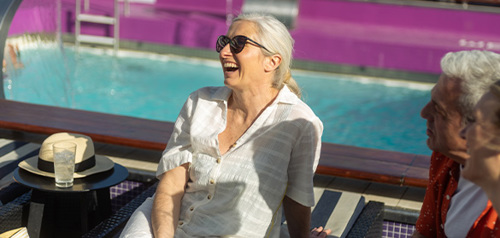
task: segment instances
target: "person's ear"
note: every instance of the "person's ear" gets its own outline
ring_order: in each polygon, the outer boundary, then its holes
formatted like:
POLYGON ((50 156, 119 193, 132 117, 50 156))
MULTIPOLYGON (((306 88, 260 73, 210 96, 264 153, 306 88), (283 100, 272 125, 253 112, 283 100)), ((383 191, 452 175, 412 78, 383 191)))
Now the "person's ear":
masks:
POLYGON ((265 65, 264 67, 267 72, 269 72, 273 71, 277 69, 281 63, 282 59, 281 55, 277 54, 274 55, 267 57, 266 56, 265 65))

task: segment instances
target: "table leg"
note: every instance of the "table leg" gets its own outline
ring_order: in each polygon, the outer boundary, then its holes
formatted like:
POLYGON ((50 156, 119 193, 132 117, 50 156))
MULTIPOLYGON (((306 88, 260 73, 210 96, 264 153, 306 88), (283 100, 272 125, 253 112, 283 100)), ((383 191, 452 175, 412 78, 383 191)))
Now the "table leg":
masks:
POLYGON ((33 190, 29 211, 27 226, 30 237, 80 237, 102 221, 111 215, 111 208, 109 188, 87 192, 75 193, 63 193, 61 192, 55 193, 33 190))
POLYGON ((44 206, 44 204, 39 203, 35 202, 31 202, 29 208, 29 215, 27 223, 27 227, 28 233, 31 238, 36 238, 40 237, 40 233, 42 225, 42 221, 44 206))

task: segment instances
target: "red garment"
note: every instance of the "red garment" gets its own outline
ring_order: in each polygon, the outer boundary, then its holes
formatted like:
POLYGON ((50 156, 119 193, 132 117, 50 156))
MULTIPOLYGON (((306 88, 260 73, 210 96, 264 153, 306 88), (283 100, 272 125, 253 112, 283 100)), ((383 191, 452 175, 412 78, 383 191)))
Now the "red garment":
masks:
POLYGON ((448 209, 451 201, 451 198, 457 187, 459 175, 459 164, 437 152, 434 152, 431 157, 431 160, 429 172, 429 181, 419 217, 416 223, 416 229, 418 232, 426 237, 437 237, 442 238, 446 237, 444 231, 444 226, 448 209))
MULTIPOLYGON (((431 157, 429 173, 429 181, 419 217, 416 224, 416 230, 426 237, 432 237, 445 238, 444 227, 448 210, 451 202, 451 198, 457 188, 460 171, 460 165, 444 155, 434 151, 431 157)), ((497 222, 498 216, 492 205, 489 201, 487 207, 478 218, 473 225, 467 236, 472 238, 481 237, 500 237, 500 222, 497 222)))
POLYGON ((475 222, 472 227, 467 236, 467 238, 477 238, 475 237, 485 238, 489 237, 493 238, 500 237, 500 221, 497 213, 493 207, 491 201, 488 201, 486 208, 475 222))

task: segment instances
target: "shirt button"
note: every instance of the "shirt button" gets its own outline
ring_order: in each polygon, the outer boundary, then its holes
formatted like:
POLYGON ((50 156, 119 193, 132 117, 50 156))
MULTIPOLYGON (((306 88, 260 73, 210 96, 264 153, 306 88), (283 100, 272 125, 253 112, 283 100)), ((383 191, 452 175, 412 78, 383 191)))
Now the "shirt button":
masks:
POLYGON ((179 221, 178 225, 179 223, 179 226, 181 226, 185 223, 183 221, 179 221))
POLYGON ((215 183, 214 179, 210 179, 209 183, 210 181, 210 184, 214 184, 215 183))
POLYGON ((209 201, 212 197, 210 193, 207 197, 207 198, 209 201))
POLYGON ((446 199, 449 200, 450 200, 450 196, 448 195, 446 195, 446 199))
POLYGON ((217 158, 217 163, 220 164, 221 162, 221 158, 219 158, 221 157, 217 158))
POLYGON ((194 210, 194 207, 190 207, 189 210, 192 211, 194 210))

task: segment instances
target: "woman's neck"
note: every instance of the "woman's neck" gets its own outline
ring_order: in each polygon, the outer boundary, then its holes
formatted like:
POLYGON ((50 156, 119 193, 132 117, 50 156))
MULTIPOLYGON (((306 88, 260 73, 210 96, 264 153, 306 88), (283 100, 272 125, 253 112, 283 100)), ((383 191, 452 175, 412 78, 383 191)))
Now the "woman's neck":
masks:
POLYGON ((492 203, 493 205, 493 206, 497 212, 500 212, 500 181, 497 182, 491 185, 491 186, 487 188, 483 188, 483 189, 492 203))
MULTIPOLYGON (((484 178, 477 181, 477 183, 485 192, 492 203, 497 212, 500 212, 500 171, 496 168, 492 168, 487 172, 485 172, 487 178, 484 178)), ((488 163, 490 166, 494 164, 498 164, 500 161, 500 154, 497 154, 483 160, 492 162, 494 163, 488 163)))
POLYGON ((272 87, 262 89, 238 91, 233 90, 232 94, 229 99, 228 104, 228 109, 233 110, 247 119, 252 120, 256 117, 268 106, 274 101, 278 94, 279 90, 272 87))

